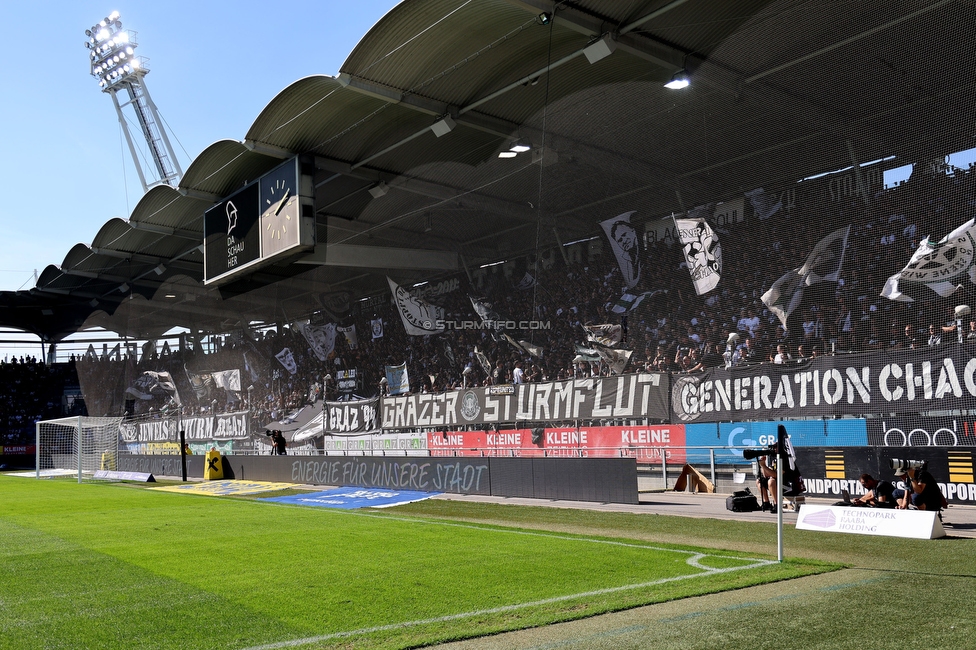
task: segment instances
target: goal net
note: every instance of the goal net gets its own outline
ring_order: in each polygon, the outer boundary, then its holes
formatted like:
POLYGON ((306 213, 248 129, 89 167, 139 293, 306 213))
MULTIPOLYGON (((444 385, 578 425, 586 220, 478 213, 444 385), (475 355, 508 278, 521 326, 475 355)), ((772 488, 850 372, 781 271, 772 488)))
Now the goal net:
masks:
POLYGON ((36 467, 37 477, 76 476, 79 482, 92 476, 97 469, 115 470, 118 453, 120 418, 79 416, 36 422, 36 467))

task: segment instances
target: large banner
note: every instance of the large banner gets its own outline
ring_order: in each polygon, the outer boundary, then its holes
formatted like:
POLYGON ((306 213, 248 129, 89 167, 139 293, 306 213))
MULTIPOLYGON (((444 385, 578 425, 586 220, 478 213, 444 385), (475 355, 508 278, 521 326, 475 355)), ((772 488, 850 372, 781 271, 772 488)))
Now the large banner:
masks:
POLYGON ((437 394, 422 394, 382 398, 381 404, 381 425, 383 429, 400 429, 523 421, 537 422, 584 419, 641 418, 664 420, 668 418, 668 375, 660 373, 641 373, 608 378, 576 379, 563 382, 547 382, 483 387, 437 394))
POLYGON ((815 416, 908 413, 930 410, 970 409, 976 392, 976 346, 948 344, 919 350, 892 350, 884 354, 868 353, 822 357, 800 364, 765 364, 724 369, 717 368, 698 373, 674 376, 672 388, 673 422, 709 422, 757 419, 788 419, 815 416))
POLYGON ((190 417, 179 420, 174 418, 136 422, 123 422, 120 426, 120 442, 127 443, 179 442, 179 427, 185 430, 186 441, 243 440, 248 438, 248 412, 239 412, 207 417, 190 417))

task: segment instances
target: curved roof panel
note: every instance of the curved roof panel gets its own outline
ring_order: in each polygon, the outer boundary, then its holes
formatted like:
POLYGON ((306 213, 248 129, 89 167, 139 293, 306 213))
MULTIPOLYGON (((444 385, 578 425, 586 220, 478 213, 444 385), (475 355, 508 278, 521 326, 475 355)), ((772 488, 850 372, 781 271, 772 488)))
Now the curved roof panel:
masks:
MULTIPOLYGON (((348 56, 336 78, 318 74, 295 81, 274 97, 255 119, 243 140, 216 141, 192 162, 177 188, 156 186, 141 199, 127 221, 112 218, 95 234, 91 247, 80 244, 67 253, 61 268, 48 266, 30 295, 1 294, 0 305, 17 304, 20 324, 32 296, 39 307, 28 329, 52 338, 79 318, 51 319, 41 314, 57 296, 82 319, 99 308, 99 321, 134 336, 157 331, 162 324, 215 332, 232 322, 289 320, 315 309, 319 294, 340 288, 362 293, 385 290, 383 249, 462 251, 470 266, 491 263, 575 237, 593 236, 600 215, 635 209, 654 216, 728 198, 765 184, 791 183, 810 174, 850 166, 853 150, 861 161, 890 155, 937 156, 971 146, 971 127, 952 112, 971 103, 970 80, 976 73, 971 34, 976 28, 976 13, 969 4, 906 0, 798 3, 793 0, 570 0, 560 2, 547 26, 536 18, 553 5, 546 0, 405 0, 377 22, 348 56), (355 245, 372 259, 372 266, 337 266, 319 249, 307 264, 266 266, 238 286, 217 290, 202 285, 202 217, 207 208, 294 154, 313 172, 314 212, 320 246, 355 245), (693 86, 676 94, 660 87, 680 67, 693 72, 693 86), (609 33, 613 53, 591 63, 584 51, 609 33), (534 150, 505 161, 496 156, 516 139, 527 140, 534 150), (941 58, 947 50, 962 53, 948 67, 941 58), (153 300, 130 300, 121 285, 153 300), (913 76, 912 70, 926 70, 924 83, 913 76)), ((428 269, 405 269, 401 277, 428 277, 428 269)))
POLYGON ((218 197, 227 196, 244 185, 247 181, 256 179, 280 162, 274 158, 252 152, 241 142, 230 140, 222 140, 214 143, 205 149, 189 166, 179 184, 180 190, 218 197))

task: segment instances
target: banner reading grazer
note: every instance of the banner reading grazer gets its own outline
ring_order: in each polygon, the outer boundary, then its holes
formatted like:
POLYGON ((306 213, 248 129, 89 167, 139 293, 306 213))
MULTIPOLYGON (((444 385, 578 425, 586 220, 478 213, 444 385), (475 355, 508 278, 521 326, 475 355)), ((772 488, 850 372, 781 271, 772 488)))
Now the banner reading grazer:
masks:
POLYGON ((239 412, 207 417, 188 417, 179 421, 175 418, 169 419, 152 420, 143 422, 123 422, 120 426, 120 438, 122 442, 174 442, 179 440, 179 426, 185 430, 186 441, 239 440, 248 439, 247 412, 239 412))
POLYGON ((753 419, 778 419, 849 414, 890 413, 911 413, 927 410, 969 409, 976 394, 976 346, 952 344, 918 350, 892 350, 884 354, 868 353, 823 357, 801 364, 766 364, 725 369, 711 369, 701 373, 676 376, 672 388, 673 422, 710 422, 753 419))
POLYGON ((429 426, 447 426, 522 421, 535 422, 584 419, 639 417, 663 420, 668 418, 668 375, 660 373, 643 373, 607 378, 578 379, 561 382, 548 382, 484 387, 436 394, 426 394, 381 398, 382 429, 401 429, 429 426))

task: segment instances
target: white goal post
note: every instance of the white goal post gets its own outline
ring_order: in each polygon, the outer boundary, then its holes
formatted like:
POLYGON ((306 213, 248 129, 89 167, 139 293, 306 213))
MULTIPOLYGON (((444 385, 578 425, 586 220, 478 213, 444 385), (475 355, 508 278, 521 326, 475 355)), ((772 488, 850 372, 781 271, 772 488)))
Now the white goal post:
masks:
POLYGON ((77 416, 36 422, 36 477, 41 477, 77 475, 79 484, 86 476, 90 478, 99 469, 116 470, 119 442, 119 429, 122 418, 77 416))

